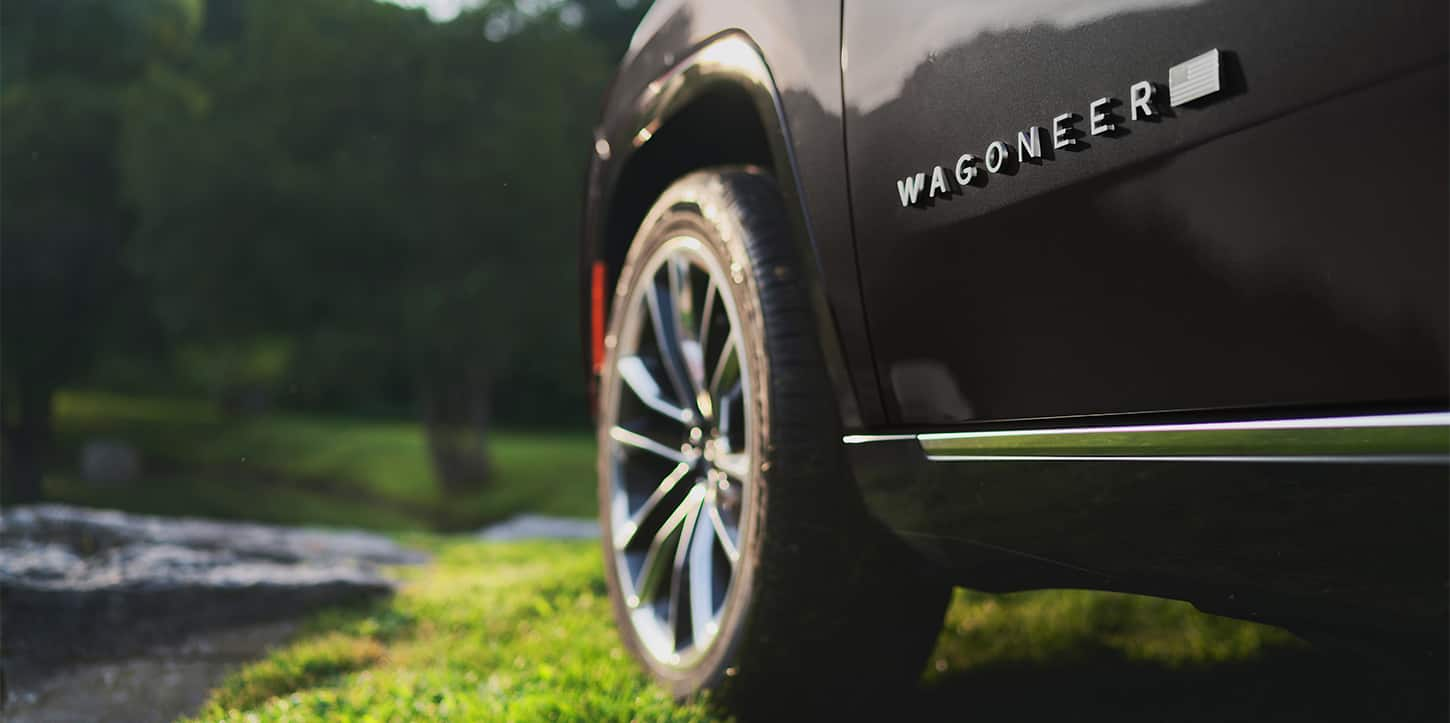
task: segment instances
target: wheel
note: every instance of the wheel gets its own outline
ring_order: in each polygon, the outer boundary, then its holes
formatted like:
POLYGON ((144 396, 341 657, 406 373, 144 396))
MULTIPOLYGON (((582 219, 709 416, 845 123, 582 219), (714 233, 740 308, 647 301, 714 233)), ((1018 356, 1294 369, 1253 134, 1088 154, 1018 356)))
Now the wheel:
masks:
POLYGON ((656 680, 681 700, 705 691, 733 713, 778 712, 787 702, 815 709, 883 700, 915 682, 940 627, 950 587, 934 580, 913 556, 867 517, 845 465, 835 403, 790 242, 782 198, 770 177, 752 168, 725 168, 691 174, 672 185, 656 202, 635 236, 616 285, 600 388, 598 477, 607 583, 624 644, 656 680))

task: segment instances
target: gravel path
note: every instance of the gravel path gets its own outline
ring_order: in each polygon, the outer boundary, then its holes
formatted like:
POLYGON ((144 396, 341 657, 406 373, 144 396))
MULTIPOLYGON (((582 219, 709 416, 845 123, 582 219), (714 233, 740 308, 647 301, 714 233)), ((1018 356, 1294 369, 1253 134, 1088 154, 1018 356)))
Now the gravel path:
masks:
POLYGON ((135 721, 168 720, 195 710, 211 687, 228 671, 285 640, 295 627, 292 621, 319 607, 390 594, 394 587, 379 566, 421 563, 427 558, 380 535, 348 531, 325 531, 185 518, 162 518, 55 505, 9 508, 0 515, 0 670, 3 674, 3 720, 121 720, 135 721))
MULTIPOLYGON (((187 518, 164 518, 57 505, 35 505, 5 510, 0 516, 0 717, 6 721, 164 721, 195 712, 215 685, 232 670, 286 642, 297 631, 296 619, 316 608, 390 593, 394 587, 379 566, 422 563, 427 557, 380 535, 354 531, 317 530, 187 518)), ((599 528, 594 520, 523 515, 478 531, 477 538, 491 541, 598 538, 599 528)))
MULTIPOLYGON (((0 718, 6 721, 165 721, 194 712, 226 673, 284 643, 295 633, 297 618, 318 607, 391 593, 393 586, 379 566, 422 563, 426 557, 381 535, 184 518, 164 518, 57 505, 32 505, 5 510, 0 517, 0 718)), ((599 528, 593 520, 523 515, 478 531, 477 538, 493 541, 598 538, 599 528)))
POLYGON ((592 519, 553 517, 524 514, 500 523, 483 528, 477 535, 482 539, 492 541, 504 541, 534 539, 597 539, 600 533, 598 523, 592 519))

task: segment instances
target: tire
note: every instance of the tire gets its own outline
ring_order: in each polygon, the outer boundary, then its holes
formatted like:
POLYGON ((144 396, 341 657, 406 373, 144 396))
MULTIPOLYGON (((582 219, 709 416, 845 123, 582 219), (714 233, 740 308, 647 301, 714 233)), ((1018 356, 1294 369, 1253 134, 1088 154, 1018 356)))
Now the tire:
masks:
POLYGON ((780 715, 789 707, 816 712, 888 701, 915 683, 939 631, 951 587, 936 580, 896 539, 867 517, 845 462, 835 398, 828 379, 780 194, 772 178, 753 168, 722 168, 694 173, 669 186, 646 216, 627 254, 616 286, 600 389, 598 477, 607 584, 623 642, 650 674, 678 700, 704 693, 731 713, 780 715), (734 332, 723 332, 717 303, 734 332), (733 362, 720 335, 734 340, 733 362))

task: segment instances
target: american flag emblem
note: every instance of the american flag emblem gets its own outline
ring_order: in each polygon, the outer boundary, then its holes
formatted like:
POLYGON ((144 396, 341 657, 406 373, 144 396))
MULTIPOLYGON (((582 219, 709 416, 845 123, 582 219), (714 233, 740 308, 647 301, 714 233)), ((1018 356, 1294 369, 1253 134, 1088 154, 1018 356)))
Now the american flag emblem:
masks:
POLYGON ((1217 92, 1221 89, 1220 76, 1220 53, 1218 49, 1213 49, 1169 69, 1169 85, 1170 105, 1176 107, 1217 92))

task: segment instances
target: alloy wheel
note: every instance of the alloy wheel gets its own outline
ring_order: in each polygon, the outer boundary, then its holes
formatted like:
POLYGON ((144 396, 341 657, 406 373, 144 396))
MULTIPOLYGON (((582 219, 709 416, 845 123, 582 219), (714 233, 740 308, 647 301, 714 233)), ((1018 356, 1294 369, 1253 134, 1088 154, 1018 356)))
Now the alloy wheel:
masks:
POLYGON ((621 312, 625 315, 615 346, 607 399, 612 400, 601 421, 608 426, 610 548, 632 626, 649 655, 665 665, 685 667, 705 653, 715 639, 730 602, 744 536, 748 536, 754 417, 737 307, 729 285, 731 278, 697 238, 679 235, 663 244, 650 258, 621 312))

